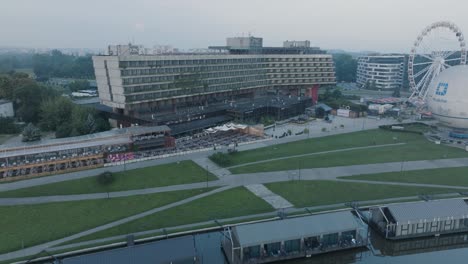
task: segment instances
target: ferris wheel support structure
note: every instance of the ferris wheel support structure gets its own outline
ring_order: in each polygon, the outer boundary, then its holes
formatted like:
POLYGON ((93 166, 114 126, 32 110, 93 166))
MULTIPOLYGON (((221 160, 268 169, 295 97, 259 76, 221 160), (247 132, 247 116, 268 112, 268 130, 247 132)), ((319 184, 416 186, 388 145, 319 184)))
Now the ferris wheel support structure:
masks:
POLYGON ((436 77, 444 70, 456 64, 465 65, 467 57, 466 45, 463 34, 458 26, 453 23, 446 21, 440 21, 432 24, 425 28, 417 38, 411 50, 408 63, 408 76, 410 88, 412 92, 409 101, 416 100, 425 101, 429 86, 436 77), (427 40, 430 35, 434 35, 437 31, 444 31, 454 34, 455 38, 448 40, 453 42, 454 47, 442 47, 434 48, 427 40))

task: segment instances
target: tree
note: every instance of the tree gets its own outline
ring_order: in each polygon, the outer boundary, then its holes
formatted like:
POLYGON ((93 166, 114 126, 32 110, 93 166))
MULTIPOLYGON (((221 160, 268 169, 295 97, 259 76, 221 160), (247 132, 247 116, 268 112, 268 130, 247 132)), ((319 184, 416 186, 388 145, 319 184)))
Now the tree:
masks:
POLYGON ((400 97, 401 96, 400 93, 400 87, 396 87, 393 92, 392 95, 394 97, 400 97))
POLYGON ((114 182, 115 181, 115 177, 112 172, 107 171, 102 173, 97 176, 97 181, 99 185, 104 186, 108 186, 114 182))
POLYGON ((340 99, 342 96, 342 92, 338 89, 334 89, 331 95, 334 99, 340 99))
POLYGON ((357 68, 357 60, 352 57, 351 55, 342 53, 344 54, 337 54, 333 55, 333 59, 335 64, 336 76, 338 82, 355 82, 356 80, 357 68))
POLYGON ((94 75, 94 70, 91 56, 85 56, 81 57, 70 55, 64 54, 57 50, 53 50, 50 54, 35 54, 32 58, 32 64, 34 72, 38 78, 45 80, 52 77, 63 78, 91 79, 95 78, 94 75))
POLYGON ((71 117, 74 105, 68 98, 62 97, 54 97, 56 98, 51 98, 42 102, 40 106, 40 125, 43 130, 50 131, 55 131, 59 126, 63 124, 70 123, 70 117, 71 117))
POLYGON ((368 90, 370 90, 370 82, 371 81, 367 80, 363 87, 363 89, 368 90))
POLYGON ((14 86, 12 77, 9 75, 0 75, 0 98, 5 98, 11 100, 13 99, 13 96, 14 86))
POLYGON ((81 90, 86 90, 90 89, 90 86, 89 81, 85 80, 76 80, 72 82, 68 85, 68 89, 69 87, 70 91, 75 92, 81 90))
POLYGON ((14 134, 19 132, 18 129, 19 128, 15 125, 14 120, 13 118, 1 117, 0 118, 0 134, 14 134))
POLYGON ((31 123, 29 123, 24 129, 22 133, 22 141, 25 142, 33 141, 37 141, 41 139, 41 134, 40 130, 31 123))
POLYGON ((332 96, 331 87, 329 87, 329 86, 325 88, 325 94, 324 92, 322 100, 325 101, 329 100, 332 96))

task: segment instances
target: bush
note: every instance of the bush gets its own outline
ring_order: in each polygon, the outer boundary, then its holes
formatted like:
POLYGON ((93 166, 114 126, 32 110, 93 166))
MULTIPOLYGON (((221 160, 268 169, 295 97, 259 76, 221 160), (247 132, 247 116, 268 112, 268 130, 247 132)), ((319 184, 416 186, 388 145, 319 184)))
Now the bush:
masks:
POLYGON ((213 153, 210 157, 209 155, 209 159, 218 165, 224 167, 226 167, 230 165, 232 161, 228 154, 220 153, 222 152, 218 152, 214 154, 213 153))
POLYGON ((30 123, 23 129, 22 136, 22 141, 24 142, 37 141, 41 139, 41 131, 31 123, 30 123))
POLYGON ((105 186, 107 186, 111 184, 115 181, 115 178, 112 172, 107 171, 102 173, 97 176, 97 181, 100 185, 105 186))
POLYGON ((15 125, 14 120, 15 119, 11 118, 0 117, 0 134, 14 134, 19 132, 19 130, 17 126, 15 125))

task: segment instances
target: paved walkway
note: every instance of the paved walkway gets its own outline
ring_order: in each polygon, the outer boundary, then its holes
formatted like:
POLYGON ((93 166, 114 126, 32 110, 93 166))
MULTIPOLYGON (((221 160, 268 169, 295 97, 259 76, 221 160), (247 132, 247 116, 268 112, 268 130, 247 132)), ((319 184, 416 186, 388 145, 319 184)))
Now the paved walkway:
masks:
POLYGON ((279 209, 290 208, 294 206, 288 201, 284 198, 274 193, 267 188, 262 184, 252 184, 250 185, 245 186, 245 187, 254 194, 268 203, 275 209, 279 209))
MULTIPOLYGON (((458 158, 456 159, 448 159, 417 161, 399 162, 359 165, 345 166, 325 168, 301 169, 300 174, 297 170, 287 171, 282 171, 248 174, 228 175, 218 180, 208 182, 209 187, 218 186, 244 186, 254 184, 261 184, 297 180, 344 180, 338 177, 369 174, 376 174, 388 172, 395 172, 428 169, 444 168, 463 167, 468 166, 468 158, 458 158)), ((23 198, 0 198, 0 205, 10 205, 33 204, 53 202, 87 200, 112 197, 121 197, 162 192, 194 189, 206 187, 206 182, 162 187, 116 192, 92 194, 54 196, 23 198)), ((468 187, 411 183, 404 183, 369 181, 358 181, 363 182, 387 185, 414 186, 425 187, 447 188, 463 190, 468 190, 468 187)))
POLYGON ((224 178, 226 176, 231 175, 231 173, 227 168, 223 168, 219 166, 215 163, 211 161, 208 157, 202 157, 192 160, 196 163, 201 167, 207 170, 218 177, 220 179, 224 178))
POLYGON ((0 261, 30 256, 49 248, 75 239, 114 227, 120 225, 139 219, 164 210, 188 203, 201 198, 217 193, 225 191, 232 187, 223 187, 198 195, 173 203, 134 215, 100 226, 63 238, 35 246, 12 252, 4 254, 0 254, 0 261))

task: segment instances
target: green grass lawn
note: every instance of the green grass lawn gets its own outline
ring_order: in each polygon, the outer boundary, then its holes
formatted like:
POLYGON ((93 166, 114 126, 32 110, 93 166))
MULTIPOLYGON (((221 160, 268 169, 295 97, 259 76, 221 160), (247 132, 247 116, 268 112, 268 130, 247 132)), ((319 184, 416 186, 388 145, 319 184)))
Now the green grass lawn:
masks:
POLYGON ((187 160, 179 162, 131 170, 124 172, 114 173, 115 181, 108 186, 100 185, 97 181, 97 177, 91 177, 32 187, 10 191, 0 192, 0 197, 31 197, 38 196, 61 195, 109 192, 157 187, 200 182, 208 180, 210 181, 218 179, 215 176, 199 166, 195 162, 187 160))
POLYGON ((468 167, 461 167, 459 168, 453 168, 433 169, 410 171, 396 172, 375 174, 340 177, 341 179, 358 180, 367 180, 389 182, 419 183, 428 184, 446 185, 455 186, 468 186, 468 167))
POLYGON ((266 147, 245 151, 237 152, 233 154, 229 155, 230 159, 230 166, 239 165, 245 163, 253 162, 270 159, 318 152, 356 147, 361 147, 373 145, 389 144, 410 141, 417 139, 421 136, 418 135, 399 133, 377 129, 375 130, 369 130, 344 134, 327 136, 318 138, 314 138, 266 147), (394 140, 394 136, 398 138, 398 140, 394 140))
POLYGON ((155 208, 181 200, 208 191, 204 189, 197 189, 195 190, 179 191, 127 197, 81 201, 52 203, 33 205, 7 206, 0 206, 0 253, 8 252, 20 249, 23 242, 25 247, 29 247, 35 245, 64 237, 129 216, 155 208))
MULTIPOLYGON (((327 167, 342 166, 362 164, 373 164, 378 163, 437 159, 467 157, 468 153, 464 150, 443 145, 437 145, 427 141, 422 135, 383 131, 387 138, 398 137, 400 142, 407 143, 404 145, 391 146, 368 149, 355 150, 299 157, 247 165, 230 169, 233 174, 289 170, 301 168, 310 168, 327 167)), ((348 135, 341 135, 349 140, 354 140, 348 135)), ((373 135, 366 133, 369 136, 373 135)))
POLYGON ((72 243, 132 233, 143 231, 176 226, 218 219, 270 212, 274 210, 272 207, 260 198, 259 198, 243 187, 227 190, 223 192, 214 194, 183 205, 166 210, 141 219, 106 230, 69 242, 72 243))
POLYGON ((286 199, 296 207, 306 207, 342 203, 354 201, 365 201, 389 198, 414 196, 422 194, 429 194, 448 193, 459 192, 456 190, 436 188, 411 187, 373 184, 345 182, 323 181, 295 181, 291 182, 281 182, 266 184, 267 188, 286 199))

